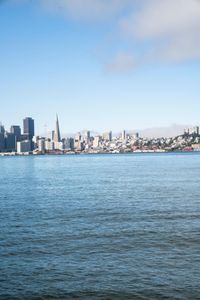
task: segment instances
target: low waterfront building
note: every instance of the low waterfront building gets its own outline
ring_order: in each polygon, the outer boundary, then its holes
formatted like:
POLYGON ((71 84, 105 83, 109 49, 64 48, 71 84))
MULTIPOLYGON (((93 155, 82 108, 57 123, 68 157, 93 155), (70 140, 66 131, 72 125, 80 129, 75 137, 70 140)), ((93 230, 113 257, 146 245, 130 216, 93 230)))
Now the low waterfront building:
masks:
POLYGON ((192 148, 194 151, 198 151, 199 153, 200 149, 200 144, 192 144, 192 148))
POLYGON ((54 149, 56 150, 63 151, 64 150, 64 146, 62 141, 60 142, 54 142, 54 149))

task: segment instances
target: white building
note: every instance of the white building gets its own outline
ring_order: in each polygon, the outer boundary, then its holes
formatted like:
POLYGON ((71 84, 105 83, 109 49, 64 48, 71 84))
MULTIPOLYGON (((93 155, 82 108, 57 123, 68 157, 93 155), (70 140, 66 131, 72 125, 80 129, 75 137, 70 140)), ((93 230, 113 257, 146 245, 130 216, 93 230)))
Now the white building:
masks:
POLYGON ((96 136, 94 139, 93 143, 93 147, 96 148, 98 148, 100 145, 101 137, 100 136, 96 136))
POLYGON ((64 149, 64 147, 63 142, 54 142, 54 149, 57 150, 63 151, 64 149))
POLYGON ((38 150, 43 153, 45 152, 45 139, 39 139, 38 142, 38 150))
POLYGON ((75 137, 75 142, 77 142, 81 141, 81 137, 82 139, 81 135, 81 134, 82 133, 78 132, 75 137))
POLYGON ((45 150, 49 151, 53 151, 54 149, 54 142, 48 139, 48 140, 45 141, 45 150))
POLYGON ((103 133, 102 138, 103 136, 103 140, 110 141, 112 141, 112 131, 108 132, 103 133))

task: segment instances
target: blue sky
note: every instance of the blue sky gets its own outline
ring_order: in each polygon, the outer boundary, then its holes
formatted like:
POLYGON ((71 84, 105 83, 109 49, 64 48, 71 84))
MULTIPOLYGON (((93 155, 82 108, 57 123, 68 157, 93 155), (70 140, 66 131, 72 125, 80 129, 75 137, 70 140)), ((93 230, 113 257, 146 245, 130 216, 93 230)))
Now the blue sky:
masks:
POLYGON ((12 124, 20 124, 25 116, 32 116, 36 122, 37 133, 44 132, 44 126, 50 129, 54 126, 56 113, 58 113, 61 125, 62 132, 74 132, 84 129, 98 131, 143 128, 158 126, 166 126, 173 123, 186 124, 200 124, 200 90, 199 86, 200 70, 200 4, 195 0, 191 0, 189 8, 186 0, 168 1, 166 7, 156 0, 142 0, 138 1, 120 0, 84 0, 34 0, 7 0, 0 3, 0 100, 1 104, 0 115, 1 122, 8 128, 12 124))

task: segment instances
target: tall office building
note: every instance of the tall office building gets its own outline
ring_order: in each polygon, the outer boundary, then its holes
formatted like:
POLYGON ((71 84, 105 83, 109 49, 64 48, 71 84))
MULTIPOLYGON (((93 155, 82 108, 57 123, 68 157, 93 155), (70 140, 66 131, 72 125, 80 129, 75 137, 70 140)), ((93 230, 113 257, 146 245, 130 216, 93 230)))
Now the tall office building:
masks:
POLYGON ((82 133, 78 132, 75 137, 75 142, 80 142, 82 138, 81 134, 82 133))
POLYGON ((139 137, 139 133, 137 131, 135 134, 135 139, 138 139, 139 137))
POLYGON ((82 141, 86 141, 84 142, 89 143, 91 135, 90 137, 90 131, 87 130, 83 132, 82 141))
POLYGON ((0 133, 0 152, 4 152, 5 148, 5 138, 3 133, 0 133))
POLYGON ((66 150, 74 150, 74 139, 72 138, 66 138, 68 139, 63 139, 63 143, 65 151, 66 150))
POLYGON ((108 141, 112 141, 112 131, 107 132, 103 133, 102 137, 103 137, 104 140, 108 141))
POLYGON ((53 129, 51 132, 51 140, 54 141, 54 137, 55 131, 53 129))
POLYGON ((123 130, 121 136, 122 140, 126 140, 126 132, 127 131, 123 130))
POLYGON ((196 133, 199 137, 200 129, 199 131, 199 126, 196 126, 196 133))
POLYGON ((58 143, 61 142, 61 138, 59 124, 58 115, 56 118, 56 127, 54 133, 54 143, 58 143))
POLYGON ((0 124, 0 132, 1 134, 5 134, 5 130, 4 126, 0 124))
POLYGON ((16 141, 20 141, 21 137, 21 130, 20 126, 14 125, 12 125, 10 129, 10 133, 14 134, 16 137, 16 141))
POLYGON ((5 148, 7 152, 16 151, 16 137, 14 133, 10 133, 6 132, 5 137, 5 148))
POLYGON ((27 139, 30 140, 32 140, 34 135, 34 120, 31 118, 28 117, 23 120, 24 135, 27 135, 27 139))
POLYGON ((32 118, 28 117, 23 120, 23 124, 24 134, 22 135, 22 139, 25 140, 29 140, 31 143, 31 150, 34 150, 34 142, 32 140, 34 136, 35 132, 34 127, 34 120, 32 118))

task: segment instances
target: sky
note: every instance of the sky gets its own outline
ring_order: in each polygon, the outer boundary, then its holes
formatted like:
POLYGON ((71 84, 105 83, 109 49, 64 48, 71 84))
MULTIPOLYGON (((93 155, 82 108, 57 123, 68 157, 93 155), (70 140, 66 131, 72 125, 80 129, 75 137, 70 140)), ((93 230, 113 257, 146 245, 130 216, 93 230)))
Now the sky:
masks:
POLYGON ((37 134, 54 128, 56 112, 59 116, 61 132, 70 133, 86 129, 100 132, 110 130, 117 132, 123 129, 131 130, 165 126, 172 124, 189 124, 200 125, 200 0, 75 0, 0 0, 0 121, 9 129, 10 125, 17 124, 22 125, 23 117, 32 116, 35 120, 37 134))

